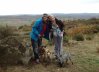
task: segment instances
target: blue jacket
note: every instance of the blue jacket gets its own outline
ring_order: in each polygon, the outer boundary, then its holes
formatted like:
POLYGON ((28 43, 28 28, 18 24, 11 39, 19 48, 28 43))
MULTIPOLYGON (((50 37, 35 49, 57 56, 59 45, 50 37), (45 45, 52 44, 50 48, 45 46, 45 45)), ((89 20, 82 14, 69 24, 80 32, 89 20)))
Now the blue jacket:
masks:
MULTIPOLYGON (((37 41, 39 37, 38 36, 41 32, 42 31, 42 27, 43 23, 42 18, 38 18, 40 19, 37 19, 32 27, 32 32, 30 34, 30 38, 36 41, 37 41)), ((46 29, 45 33, 44 34, 44 39, 45 37, 48 41, 49 39, 49 34, 51 27, 51 23, 47 22, 48 23, 46 29)))

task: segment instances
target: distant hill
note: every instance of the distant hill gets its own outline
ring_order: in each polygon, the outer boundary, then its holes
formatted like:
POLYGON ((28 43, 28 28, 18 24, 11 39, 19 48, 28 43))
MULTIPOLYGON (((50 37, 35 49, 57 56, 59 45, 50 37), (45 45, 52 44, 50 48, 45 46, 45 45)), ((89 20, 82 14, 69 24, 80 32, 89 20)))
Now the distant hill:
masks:
POLYGON ((99 13, 74 13, 70 14, 52 14, 55 16, 59 18, 65 19, 63 18, 68 19, 84 19, 95 18, 99 18, 99 13))
MULTIPOLYGON (((33 23, 31 22, 37 19, 38 18, 43 16, 41 15, 9 15, 7 16, 0 16, 0 24, 9 24, 13 25, 17 24, 21 25, 20 24, 22 25, 23 24, 28 24, 33 23)), ((73 13, 69 14, 59 13, 55 13, 51 14, 58 18, 61 19, 65 19, 63 20, 67 19, 65 20, 78 19, 84 19, 95 18, 99 18, 99 13, 73 13)))
MULTIPOLYGON (((51 14, 54 15, 54 16, 59 18, 62 19, 60 18, 65 19, 63 18, 68 19, 72 19, 70 18, 77 19, 86 19, 96 17, 94 18, 99 18, 99 13, 73 13, 69 14, 59 13, 55 13, 51 14)), ((0 20, 12 20, 16 19, 25 20, 34 20, 42 16, 43 15, 9 15, 7 16, 0 16, 0 20)))

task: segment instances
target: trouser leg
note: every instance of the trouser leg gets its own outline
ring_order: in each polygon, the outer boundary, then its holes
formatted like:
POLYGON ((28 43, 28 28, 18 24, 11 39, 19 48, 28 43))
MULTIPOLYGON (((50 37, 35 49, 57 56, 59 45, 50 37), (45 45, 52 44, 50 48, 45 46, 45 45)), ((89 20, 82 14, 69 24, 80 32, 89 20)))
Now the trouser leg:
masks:
POLYGON ((31 39, 33 49, 34 57, 35 61, 37 59, 39 59, 39 52, 38 45, 38 41, 35 41, 31 39))
POLYGON ((59 55, 62 55, 63 51, 63 37, 62 36, 58 36, 57 40, 58 38, 57 44, 58 42, 58 51, 59 55))
POLYGON ((56 36, 54 37, 55 45, 55 54, 58 58, 61 54, 62 56, 63 50, 63 36, 56 36))

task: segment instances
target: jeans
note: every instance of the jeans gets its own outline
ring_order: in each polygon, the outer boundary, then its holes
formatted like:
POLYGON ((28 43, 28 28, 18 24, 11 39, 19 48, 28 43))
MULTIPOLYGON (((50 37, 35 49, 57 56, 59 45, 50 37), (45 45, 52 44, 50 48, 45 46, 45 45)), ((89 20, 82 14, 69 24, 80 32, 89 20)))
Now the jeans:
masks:
POLYGON ((54 40, 55 46, 54 51, 55 49, 55 56, 58 57, 61 55, 62 55, 63 51, 63 33, 62 31, 60 35, 55 33, 53 34, 54 36, 54 40))
POLYGON ((42 44, 42 38, 40 38, 36 41, 32 39, 31 40, 33 49, 34 57, 35 61, 37 59, 39 59, 39 48, 42 44))

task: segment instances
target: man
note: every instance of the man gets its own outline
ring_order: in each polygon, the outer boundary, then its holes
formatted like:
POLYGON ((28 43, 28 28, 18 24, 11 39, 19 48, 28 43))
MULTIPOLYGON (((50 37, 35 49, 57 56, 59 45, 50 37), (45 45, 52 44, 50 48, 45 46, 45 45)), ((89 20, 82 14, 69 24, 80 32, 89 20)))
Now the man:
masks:
POLYGON ((34 58, 37 63, 39 63, 39 48, 42 44, 42 37, 47 38, 45 39, 49 39, 49 34, 51 27, 51 23, 48 22, 48 15, 47 14, 43 14, 43 17, 36 20, 32 28, 32 32, 30 34, 32 45, 34 54, 34 58))
POLYGON ((59 20, 53 16, 51 15, 48 16, 50 21, 52 22, 53 36, 54 41, 55 45, 55 49, 54 47, 55 51, 55 55, 57 59, 62 53, 63 51, 62 44, 63 46, 63 31, 64 25, 62 21, 60 20, 59 20))

